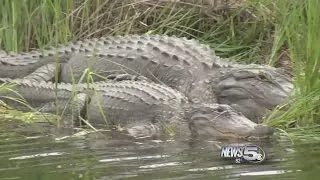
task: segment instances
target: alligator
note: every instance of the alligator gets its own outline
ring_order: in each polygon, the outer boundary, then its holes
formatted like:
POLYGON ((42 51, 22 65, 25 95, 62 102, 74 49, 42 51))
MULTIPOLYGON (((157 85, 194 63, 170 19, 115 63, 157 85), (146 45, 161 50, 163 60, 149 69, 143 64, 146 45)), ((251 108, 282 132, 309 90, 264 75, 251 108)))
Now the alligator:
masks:
MULTIPOLYGON (((61 82, 76 83, 87 69, 91 70, 100 75, 94 77, 108 77, 117 74, 129 74, 143 76, 154 82, 164 84, 181 92, 187 96, 189 100, 195 103, 205 102, 206 103, 220 103, 216 94, 223 85, 216 86, 217 80, 221 76, 219 69, 225 69, 222 71, 232 71, 240 66, 244 72, 245 67, 251 69, 252 65, 245 66, 231 63, 214 55, 208 46, 199 43, 195 40, 190 40, 183 38, 154 35, 132 35, 128 36, 104 37, 103 38, 80 41, 42 51, 36 51, 14 55, 10 55, 0 58, 0 77, 17 78, 23 78, 48 81, 53 79, 57 82, 61 82), (53 70, 55 77, 46 75, 46 68, 53 64, 55 68, 60 67, 53 70), (43 76, 37 76, 40 72, 43 76), (59 59, 59 63, 55 64, 59 59)), ((261 66, 259 72, 249 70, 249 74, 256 73, 257 77, 267 76, 272 81, 262 82, 274 89, 273 91, 265 92, 264 86, 258 87, 258 91, 250 92, 257 89, 242 87, 250 93, 249 99, 255 104, 257 111, 252 111, 245 106, 237 109, 253 121, 257 122, 266 111, 273 108, 285 99, 288 93, 281 83, 273 84, 276 82, 283 82, 292 85, 291 80, 283 73, 274 68, 267 66, 261 66), (263 101, 256 101, 255 95, 260 95, 264 97, 265 101, 274 101, 268 104, 263 101), (275 74, 280 74, 282 75, 272 76, 275 74), (272 97, 281 97, 276 99, 272 97), (266 76, 264 72, 268 72, 266 76)), ((228 101, 222 101, 230 105, 234 104, 233 99, 233 93, 229 93, 228 101)), ((239 78, 250 84, 256 83, 256 80, 250 82, 245 76, 239 78)), ((239 104, 235 106, 241 106, 242 101, 237 101, 239 104)), ((95 82, 102 78, 94 78, 95 82)), ((233 83, 237 83, 240 79, 236 79, 233 83)))
POLYGON ((236 110, 242 113, 247 117, 257 123, 260 123, 263 117, 273 110, 278 105, 284 102, 289 93, 294 88, 290 78, 286 75, 282 69, 280 69, 256 65, 251 65, 249 66, 238 66, 235 68, 222 68, 217 71, 211 80, 211 84, 212 90, 216 96, 217 100, 220 104, 227 104, 236 110))
MULTIPOLYGON (((0 83, 15 83, 14 89, 16 93, 8 92, 3 92, 3 96, 18 97, 22 96, 30 106, 35 108, 42 112, 46 112, 55 113, 57 110, 64 111, 63 119, 67 120, 74 119, 70 122, 65 122, 66 126, 71 125, 81 125, 81 123, 73 123, 83 120, 95 127, 100 127, 104 125, 111 127, 120 125, 124 129, 132 136, 136 137, 155 136, 161 136, 169 132, 179 137, 202 138, 212 138, 216 139, 235 138, 245 139, 256 138, 267 138, 272 137, 274 130, 262 124, 256 124, 244 116, 227 105, 218 104, 196 103, 190 103, 187 99, 185 95, 169 87, 160 84, 141 81, 98 82, 90 84, 76 84, 62 83, 58 84, 44 81, 39 82, 26 79, 18 79, 0 78, 0 83)), ((13 103, 13 100, 2 98, 7 104, 13 103)))

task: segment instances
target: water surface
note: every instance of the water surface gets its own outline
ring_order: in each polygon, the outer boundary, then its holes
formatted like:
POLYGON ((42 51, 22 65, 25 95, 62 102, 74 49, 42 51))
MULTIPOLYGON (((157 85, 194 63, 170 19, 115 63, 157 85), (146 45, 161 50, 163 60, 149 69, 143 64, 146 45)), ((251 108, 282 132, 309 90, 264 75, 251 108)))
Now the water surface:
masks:
POLYGON ((83 179, 166 179, 267 179, 275 178, 280 179, 298 179, 303 178, 314 179, 320 170, 320 143, 310 143, 292 144, 287 138, 283 137, 268 142, 221 142, 209 140, 192 142, 187 140, 167 139, 160 140, 152 139, 134 139, 123 134, 110 132, 93 132, 83 129, 69 130, 71 129, 60 130, 53 128, 41 128, 28 125, 23 125, 12 122, 2 123, 0 131, 0 179, 46 180, 83 179), (220 158, 220 147, 224 145, 241 145, 250 143, 261 146, 267 154, 267 158, 262 164, 236 164, 232 161, 220 158))

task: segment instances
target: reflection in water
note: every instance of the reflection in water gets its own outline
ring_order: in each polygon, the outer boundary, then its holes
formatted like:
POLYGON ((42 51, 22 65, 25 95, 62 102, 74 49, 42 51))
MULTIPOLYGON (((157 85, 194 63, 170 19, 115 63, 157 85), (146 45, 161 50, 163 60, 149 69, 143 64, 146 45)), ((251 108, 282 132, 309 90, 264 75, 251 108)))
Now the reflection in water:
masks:
POLYGON ((37 157, 43 157, 52 156, 56 156, 66 154, 62 152, 53 152, 51 153, 45 153, 30 155, 25 156, 21 156, 9 158, 9 160, 17 160, 21 159, 19 160, 25 159, 29 159, 37 157))
POLYGON ((248 179, 293 178, 304 173, 306 169, 318 164, 320 160, 313 157, 320 155, 320 144, 306 145, 296 148, 283 138, 267 142, 256 142, 252 143, 263 148, 267 155, 266 161, 261 164, 235 164, 231 161, 220 157, 220 147, 226 145, 240 145, 251 144, 247 142, 226 142, 208 141, 168 140, 134 139, 122 134, 110 132, 92 132, 81 129, 71 129, 60 130, 50 127, 37 127, 38 133, 34 128, 17 126, 16 124, 4 124, 0 130, 0 179, 47 179, 119 179, 203 179, 207 178, 248 179), (308 161, 307 168, 302 167, 302 163, 296 162, 305 162, 307 158, 313 161, 308 161), (305 156, 309 151, 313 147, 313 156, 305 156), (302 161, 300 155, 304 156, 302 161))

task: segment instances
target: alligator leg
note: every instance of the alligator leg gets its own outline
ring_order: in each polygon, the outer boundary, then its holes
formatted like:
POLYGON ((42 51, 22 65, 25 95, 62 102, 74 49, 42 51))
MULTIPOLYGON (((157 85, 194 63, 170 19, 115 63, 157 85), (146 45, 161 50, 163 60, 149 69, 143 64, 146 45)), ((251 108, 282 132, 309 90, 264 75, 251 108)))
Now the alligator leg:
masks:
POLYGON ((158 138, 162 136, 171 137, 173 136, 188 137, 190 136, 190 132, 185 130, 189 128, 188 126, 188 122, 184 119, 179 118, 179 115, 172 114, 172 117, 168 116, 165 118, 163 118, 163 115, 167 115, 168 112, 162 111, 165 113, 162 115, 157 115, 155 116, 153 121, 146 123, 147 121, 139 120, 141 121, 135 122, 129 123, 129 124, 125 126, 126 130, 130 136, 132 136, 136 138, 144 138, 151 137, 158 138))
POLYGON ((8 56, 7 55, 7 53, 5 51, 1 50, 0 51, 0 58, 8 56))
MULTIPOLYGON (((60 65, 52 64, 49 64, 42 66, 36 70, 32 73, 24 77, 23 79, 28 79, 28 80, 40 82, 41 81, 54 81, 56 76, 58 75, 57 72, 57 68, 60 69, 60 65)), ((59 76, 56 78, 59 79, 59 76)))
POLYGON ((160 135, 160 126, 156 125, 152 123, 147 124, 135 125, 128 126, 127 125, 126 130, 130 136, 137 138, 144 138, 151 137, 155 137, 160 135))
POLYGON ((74 125, 79 126, 85 118, 87 103, 89 103, 89 96, 85 93, 80 93, 76 95, 75 96, 71 102, 71 108, 69 108, 69 112, 67 112, 67 116, 66 121, 70 123, 70 122, 76 124, 74 125))
MULTIPOLYGON (((47 64, 37 69, 37 70, 30 74, 24 77, 23 79, 28 79, 28 80, 40 82, 41 81, 45 81, 60 82, 59 72, 58 72, 61 68, 62 65, 51 64, 47 64)), ((139 75, 135 75, 119 72, 112 72, 103 79, 107 80, 122 81, 126 80, 137 81, 141 81, 152 82, 151 80, 144 76, 139 75)))
POLYGON ((64 99, 58 99, 55 101, 49 102, 40 107, 35 108, 40 112, 45 113, 57 114, 56 115, 60 117, 61 117, 62 121, 58 124, 63 126, 64 127, 73 127, 78 126, 80 125, 82 120, 84 120, 85 116, 85 112, 86 104, 87 97, 85 93, 78 93, 80 94, 75 94, 73 98, 72 97, 64 99))

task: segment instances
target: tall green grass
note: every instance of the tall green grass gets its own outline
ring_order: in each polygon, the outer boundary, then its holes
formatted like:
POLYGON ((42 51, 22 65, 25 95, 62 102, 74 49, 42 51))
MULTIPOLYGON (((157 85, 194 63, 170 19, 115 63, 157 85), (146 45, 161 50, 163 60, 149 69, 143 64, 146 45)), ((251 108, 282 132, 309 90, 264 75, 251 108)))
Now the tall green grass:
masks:
POLYGON ((258 63, 274 65, 278 60, 281 47, 287 46, 293 65, 293 72, 295 79, 295 91, 292 100, 276 111, 277 116, 272 115, 265 121, 269 124, 283 128, 294 121, 301 126, 312 125, 320 120, 319 110, 320 94, 319 70, 320 42, 320 18, 318 14, 319 0, 285 0, 281 1, 271 0, 247 0, 246 3, 240 4, 235 9, 217 8, 214 12, 213 7, 195 1, 167 2, 150 1, 141 3, 133 0, 98 0, 94 1, 82 0, 1 0, 0 4, 0 48, 9 51, 28 51, 32 49, 79 39, 109 35, 140 34, 146 33, 151 34, 161 34, 182 36, 198 39, 204 43, 208 44, 215 50, 217 55, 230 58, 236 61, 243 61, 247 63, 258 63))
POLYGON ((271 14, 262 12, 259 8, 251 12, 246 12, 249 8, 244 4, 242 9, 231 10, 223 6, 214 11, 212 7, 200 2, 188 0, 180 2, 161 2, 155 1, 140 3, 133 0, 103 0, 92 1, 84 0, 80 1, 66 0, 2 0, 0 3, 0 9, 3 13, 0 16, 0 46, 8 51, 28 51, 33 48, 41 48, 45 45, 63 43, 67 41, 107 35, 141 34, 145 33, 183 36, 191 38, 196 38, 210 45, 220 55, 226 57, 234 56, 236 60, 245 60, 248 62, 254 62, 263 63, 268 62, 266 56, 270 51, 268 47, 272 47, 272 41, 270 38, 272 22, 265 19, 271 14), (245 17, 250 15, 250 19, 245 17))
POLYGON ((278 2, 278 10, 280 15, 276 27, 276 33, 274 47, 278 47, 285 43, 288 46, 291 59, 293 63, 293 69, 295 77, 295 87, 294 98, 286 105, 284 105, 285 112, 281 116, 277 117, 270 116, 268 122, 269 124, 278 126, 280 125, 284 126, 293 121, 297 121, 297 124, 301 126, 309 126, 320 122, 320 40, 320 34, 319 30, 320 26, 320 19, 318 9, 320 6, 320 2, 316 0, 308 0, 304 1, 294 0, 292 1, 284 1, 278 2))
POLYGON ((65 14, 64 14, 72 9, 72 5, 71 1, 55 0, 56 1, 44 0, 2 0, 0 3, 0 9, 2 13, 0 13, 0 39, 2 47, 8 51, 28 51, 32 48, 42 46, 47 43, 67 41, 71 35, 69 21, 65 14))

